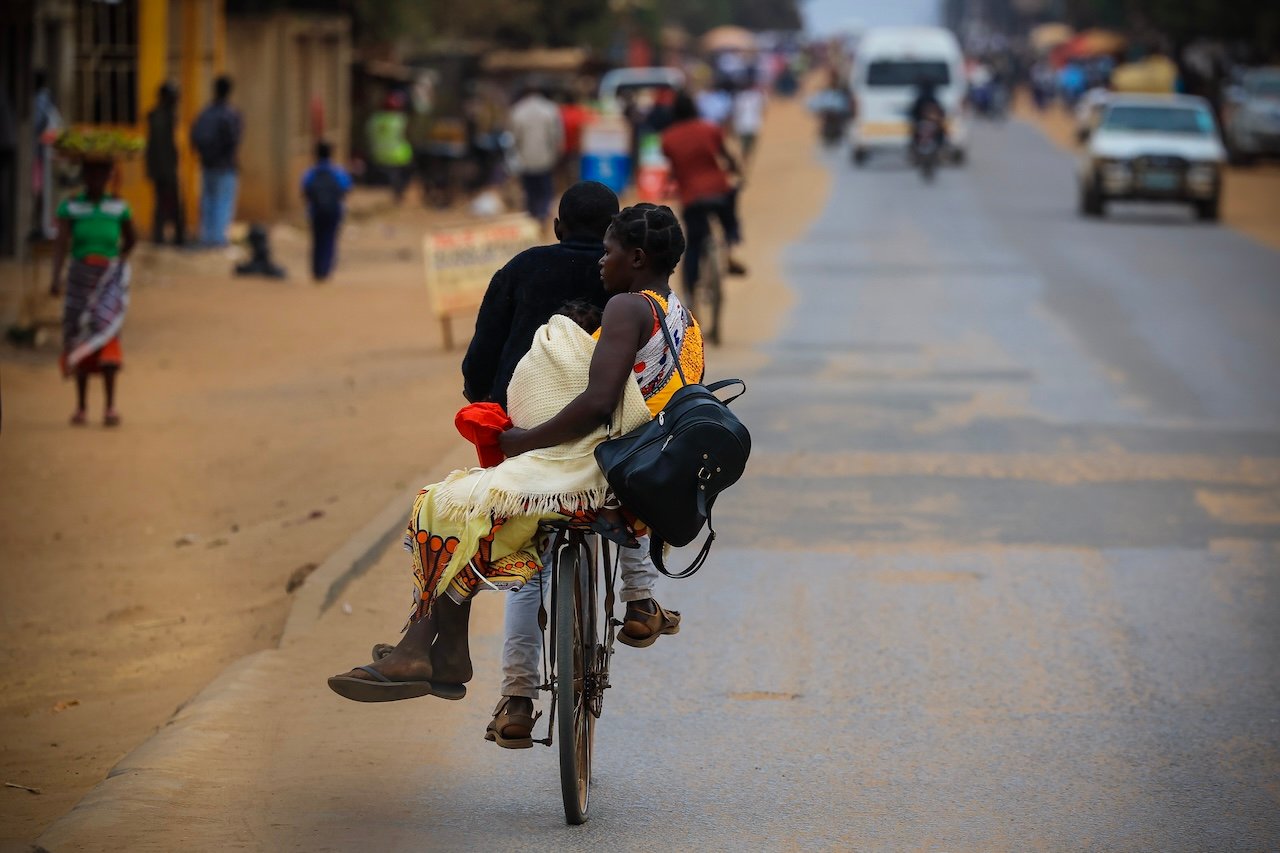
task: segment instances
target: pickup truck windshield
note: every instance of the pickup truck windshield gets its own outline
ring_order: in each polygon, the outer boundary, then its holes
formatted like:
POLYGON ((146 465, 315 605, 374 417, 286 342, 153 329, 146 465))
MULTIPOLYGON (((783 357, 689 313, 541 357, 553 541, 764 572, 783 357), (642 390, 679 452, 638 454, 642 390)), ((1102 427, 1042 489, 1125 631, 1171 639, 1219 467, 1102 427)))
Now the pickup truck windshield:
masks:
POLYGON ((879 86, 914 87, 924 84, 928 84, 941 87, 950 84, 950 76, 948 64, 942 61, 874 61, 869 64, 866 74, 866 86, 879 86))
POLYGON ((1274 74, 1259 74, 1246 77, 1245 90, 1249 95, 1263 97, 1280 97, 1280 73, 1274 74))
POLYGON ((1114 105, 1107 110, 1101 126, 1106 130, 1130 132, 1147 132, 1206 135, 1213 131, 1213 119, 1206 110, 1196 108, 1152 106, 1114 105))

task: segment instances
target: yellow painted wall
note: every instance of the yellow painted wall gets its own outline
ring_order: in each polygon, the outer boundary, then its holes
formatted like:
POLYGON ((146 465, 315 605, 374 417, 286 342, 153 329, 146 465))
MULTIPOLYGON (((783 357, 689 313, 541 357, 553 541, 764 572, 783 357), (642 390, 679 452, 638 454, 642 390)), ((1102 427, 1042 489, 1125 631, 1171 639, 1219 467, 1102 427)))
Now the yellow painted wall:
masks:
MULTIPOLYGON (((200 173, 195 155, 189 146, 187 135, 192 122, 211 96, 212 80, 225 69, 225 0, 138 0, 138 102, 140 107, 136 126, 127 129, 145 137, 147 129, 146 115, 156 106, 159 85, 171 78, 180 88, 177 137, 181 194, 186 211, 189 237, 197 234, 200 173), (178 73, 174 80, 174 57, 178 73)), ((154 209, 154 195, 146 177, 144 158, 139 157, 119 163, 115 180, 116 191, 130 202, 141 234, 150 234, 154 209)))

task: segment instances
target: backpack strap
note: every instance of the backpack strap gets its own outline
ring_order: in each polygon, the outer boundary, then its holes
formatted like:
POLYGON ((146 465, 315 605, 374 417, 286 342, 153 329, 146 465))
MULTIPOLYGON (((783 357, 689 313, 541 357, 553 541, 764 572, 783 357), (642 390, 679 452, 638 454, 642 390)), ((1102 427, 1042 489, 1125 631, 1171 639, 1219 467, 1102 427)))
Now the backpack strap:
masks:
POLYGON ((727 405, 745 393, 746 389, 746 385, 744 381, 740 379, 724 379, 705 386, 709 392, 714 393, 720 389, 734 385, 741 386, 741 390, 737 393, 721 402, 727 405))
POLYGON ((683 372, 680 362, 680 358, 666 324, 666 313, 656 299, 648 293, 641 293, 652 305, 658 317, 658 324, 664 338, 667 347, 672 356, 674 365, 684 385, 689 384, 683 372))
POLYGON ((650 556, 654 564, 663 575, 675 579, 681 579, 690 577, 702 567, 708 557, 710 548, 716 537, 716 533, 712 527, 710 517, 707 518, 708 534, 699 552, 689 566, 679 572, 671 572, 665 566, 662 554, 664 543, 656 534, 650 532, 650 556))

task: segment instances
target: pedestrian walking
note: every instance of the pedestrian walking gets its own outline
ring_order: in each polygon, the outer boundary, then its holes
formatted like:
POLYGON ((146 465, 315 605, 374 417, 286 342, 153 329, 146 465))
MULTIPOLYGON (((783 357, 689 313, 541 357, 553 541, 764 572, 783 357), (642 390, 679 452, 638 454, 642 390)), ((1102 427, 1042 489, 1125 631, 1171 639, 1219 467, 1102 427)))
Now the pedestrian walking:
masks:
POLYGON ((381 109, 371 115, 366 125, 366 130, 371 158, 374 165, 390 186, 396 204, 401 204, 410 179, 414 151, 407 137, 408 118, 405 112, 406 98, 402 92, 391 92, 387 96, 381 109))
POLYGON ((717 80, 713 87, 699 91, 696 96, 695 101, 698 113, 703 120, 722 128, 728 125, 733 109, 733 98, 725 81, 717 80))
POLYGON ((738 139, 743 161, 745 167, 750 161, 763 120, 766 107, 766 100, 763 90, 752 82, 734 95, 732 114, 732 124, 734 132, 738 139))
POLYGON ((117 426, 121 419, 115 407, 116 377, 123 364, 120 335, 129 301, 130 268, 127 259, 136 242, 131 211, 127 202, 106 192, 115 162, 106 156, 84 158, 82 167, 84 190, 61 203, 57 211, 57 236, 55 240, 51 294, 60 295, 63 289, 62 273, 69 254, 71 259, 65 283, 66 295, 63 316, 63 348, 60 363, 64 376, 75 376, 77 404, 69 423, 80 427, 87 422, 87 389, 90 374, 101 373, 105 392, 104 426, 117 426))
POLYGON ((433 140, 435 129, 435 97, 434 84, 431 75, 424 73, 417 78, 411 87, 408 99, 409 108, 406 127, 406 135, 412 150, 412 172, 421 184, 421 199, 424 206, 431 206, 433 198, 439 196, 437 176, 440 172, 433 150, 433 140))
POLYGON ((344 169, 332 163, 332 146, 327 142, 321 141, 316 144, 315 154, 316 162, 304 175, 302 181, 302 192, 306 202, 311 231, 312 244, 311 261, 314 281, 321 282, 327 279, 335 264, 338 234, 345 211, 345 197, 352 187, 352 179, 344 169))
POLYGON ((48 84, 47 74, 44 70, 38 69, 33 72, 34 89, 32 106, 35 155, 32 166, 32 188, 36 213, 37 235, 42 239, 52 239, 56 234, 53 178, 52 171, 52 141, 65 126, 48 84))
POLYGON ((562 152, 558 170, 560 177, 560 187, 567 187, 579 181, 582 150, 582 141, 585 128, 592 118, 592 112, 580 103, 578 95, 572 91, 566 91, 561 94, 559 105, 562 127, 562 152))
POLYGON ((173 224, 174 245, 181 246, 185 241, 185 217, 179 194, 178 175, 178 155, 175 138, 178 91, 174 84, 165 81, 159 88, 156 107, 147 114, 148 129, 146 145, 146 173, 153 186, 154 200, 152 239, 156 244, 164 244, 166 227, 173 224))
POLYGON ((553 172, 560 156, 563 137, 563 127, 559 108, 538 88, 528 88, 513 106, 509 120, 513 135, 518 171, 524 191, 527 212, 544 225, 549 215, 553 191, 553 172))
POLYGON ((206 246, 227 246, 227 232, 235 213, 238 188, 238 163, 237 156, 242 134, 242 120, 240 114, 229 102, 233 86, 231 78, 221 75, 215 80, 213 101, 200 113, 193 125, 190 137, 199 157, 202 170, 202 183, 200 209, 200 242, 206 246))

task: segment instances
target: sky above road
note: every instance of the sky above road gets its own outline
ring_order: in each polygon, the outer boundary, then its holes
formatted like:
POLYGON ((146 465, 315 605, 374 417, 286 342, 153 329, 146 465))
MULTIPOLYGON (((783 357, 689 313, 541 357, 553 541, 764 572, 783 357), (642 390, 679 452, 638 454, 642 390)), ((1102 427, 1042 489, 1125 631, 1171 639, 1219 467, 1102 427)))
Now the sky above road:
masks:
POLYGON ((933 24, 937 22, 940 0, 805 0, 801 5, 808 32, 825 34, 862 27, 890 25, 933 24))

